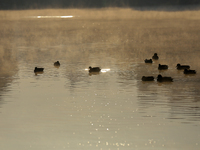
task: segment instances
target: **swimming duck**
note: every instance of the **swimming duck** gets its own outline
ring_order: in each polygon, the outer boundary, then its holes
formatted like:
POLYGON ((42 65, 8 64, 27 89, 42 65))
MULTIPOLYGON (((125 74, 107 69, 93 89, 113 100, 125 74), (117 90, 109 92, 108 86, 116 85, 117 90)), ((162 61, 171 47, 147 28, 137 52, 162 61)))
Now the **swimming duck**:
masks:
POLYGON ((161 77, 163 76, 159 74, 157 77, 157 81, 160 82, 173 82, 173 78, 169 77, 161 77))
POLYGON ((102 70, 98 67, 93 67, 89 66, 89 70, 90 74, 92 72, 100 72, 102 70))
POLYGON ((43 72, 44 68, 39 68, 35 67, 34 72, 43 72))
POLYGON ((152 59, 145 59, 145 61, 144 59, 145 63, 152 63, 153 62, 152 59))
POLYGON ((153 53, 155 54, 152 56, 152 59, 157 60, 160 58, 158 57, 157 53, 153 53))
POLYGON ((190 69, 190 66, 188 65, 183 65, 177 64, 177 66, 176 66, 178 70, 186 69, 190 69))
POLYGON ((164 70, 168 69, 168 65, 163 65, 159 64, 158 67, 159 70, 164 70))
POLYGON ((60 62, 58 61, 54 63, 54 66, 60 66, 60 62))
POLYGON ((154 77, 152 76, 143 76, 142 79, 142 81, 154 81, 154 77))
POLYGON ((196 71, 195 70, 185 69, 184 70, 184 74, 196 74, 196 71))

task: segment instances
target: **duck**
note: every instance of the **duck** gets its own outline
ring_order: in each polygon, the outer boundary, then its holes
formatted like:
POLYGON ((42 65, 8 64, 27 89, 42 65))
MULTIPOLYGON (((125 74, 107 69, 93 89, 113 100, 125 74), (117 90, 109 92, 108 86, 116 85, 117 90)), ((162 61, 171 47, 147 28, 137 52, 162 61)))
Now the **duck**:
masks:
POLYGON ((153 62, 152 59, 145 59, 145 61, 144 59, 145 63, 152 63, 153 62))
POLYGON ((142 79, 142 81, 154 81, 154 77, 152 76, 143 76, 142 79))
POLYGON ((168 69, 168 65, 163 65, 159 64, 158 67, 159 70, 164 70, 168 69))
POLYGON ((184 74, 196 74, 196 71, 195 70, 185 69, 184 70, 184 74))
POLYGON ((157 77, 157 81, 160 82, 173 82, 173 78, 169 77, 161 77, 163 76, 159 74, 157 77))
POLYGON ((60 66, 60 62, 58 61, 54 63, 54 66, 60 66))
POLYGON ((190 66, 188 65, 181 65, 178 63, 176 67, 177 67, 178 70, 186 69, 190 69, 190 66))
POLYGON ((152 59, 157 60, 160 58, 158 57, 157 53, 153 53, 155 54, 152 56, 152 59))
POLYGON ((90 74, 92 72, 100 72, 102 70, 98 67, 93 67, 89 66, 89 70, 90 74))
POLYGON ((39 68, 35 67, 34 72, 43 72, 44 68, 39 68))

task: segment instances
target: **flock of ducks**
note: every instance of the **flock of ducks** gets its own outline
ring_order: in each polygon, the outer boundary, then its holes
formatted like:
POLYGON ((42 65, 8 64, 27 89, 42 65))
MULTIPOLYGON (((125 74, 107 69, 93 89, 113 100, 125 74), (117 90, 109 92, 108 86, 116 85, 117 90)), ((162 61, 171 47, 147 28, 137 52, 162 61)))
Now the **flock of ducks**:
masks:
MULTIPOLYGON (((185 65, 177 64, 176 68, 179 70, 184 70, 183 73, 186 74, 196 74, 196 71, 194 70, 190 70, 190 66, 189 65, 185 65)), ((173 82, 173 78, 171 77, 163 77, 163 76, 159 74, 157 77, 157 81, 160 82, 173 82)), ((153 58, 151 59, 146 59, 144 60, 146 64, 147 63, 153 63, 153 61, 151 60, 154 59, 154 60, 158 60, 159 58, 157 54, 156 52, 152 57, 153 58)), ((143 76, 142 79, 142 81, 154 81, 154 77, 152 76, 143 76)), ((168 69, 168 65, 163 65, 159 64, 158 66, 158 70, 166 70, 168 69)))
MULTIPOLYGON (((89 73, 94 73, 92 72, 97 73, 101 71, 102 70, 98 67, 93 67, 89 66, 89 73)), ((35 67, 34 72, 34 73, 38 74, 36 73, 42 73, 44 70, 44 68, 41 68, 35 67)), ((54 63, 54 65, 55 67, 59 67, 60 66, 60 62, 58 61, 54 63)))
MULTIPOLYGON (((44 68, 41 68, 35 67, 34 72, 34 73, 38 74, 36 73, 42 73, 44 70, 44 68)), ((58 61, 54 63, 55 68, 56 67, 59 67, 60 66, 60 62, 58 61)))
MULTIPOLYGON (((196 71, 194 70, 190 70, 190 66, 189 65, 185 65, 177 64, 176 68, 179 70, 184 70, 183 73, 186 74, 196 74, 196 71)), ((163 76, 159 74, 157 77, 157 81, 160 82, 173 82, 173 78, 171 77, 163 77, 163 76)), ((93 67, 89 66, 89 73, 98 73, 102 70, 98 67, 93 67)), ((159 58, 156 52, 152 57, 153 58, 151 59, 144 59, 145 63, 153 63, 152 59, 154 60, 158 60, 159 58)), ((142 81, 154 81, 154 77, 152 76, 143 76, 142 79, 142 81)), ((168 65, 163 65, 159 64, 158 66, 158 70, 166 70, 168 69, 168 65)), ((36 73, 43 72, 44 68, 39 68, 35 67, 34 72, 36 73)), ((60 66, 60 62, 58 61, 54 63, 55 68, 60 66)))

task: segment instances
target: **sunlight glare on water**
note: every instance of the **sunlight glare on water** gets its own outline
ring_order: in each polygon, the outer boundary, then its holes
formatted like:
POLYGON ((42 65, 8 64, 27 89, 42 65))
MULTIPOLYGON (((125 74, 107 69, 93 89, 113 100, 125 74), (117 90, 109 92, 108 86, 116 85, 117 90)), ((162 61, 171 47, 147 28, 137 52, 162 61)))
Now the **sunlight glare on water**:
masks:
POLYGON ((33 16, 33 18, 72 18, 74 16, 33 16))
POLYGON ((101 69, 101 72, 106 72, 110 71, 110 69, 101 69))

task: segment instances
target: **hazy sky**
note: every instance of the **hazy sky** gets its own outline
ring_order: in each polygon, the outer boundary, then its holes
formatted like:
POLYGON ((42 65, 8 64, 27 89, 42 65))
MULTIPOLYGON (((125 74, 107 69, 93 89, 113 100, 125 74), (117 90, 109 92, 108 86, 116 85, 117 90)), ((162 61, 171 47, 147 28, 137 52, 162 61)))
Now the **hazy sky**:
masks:
POLYGON ((29 1, 25 0, 0 0, 0 9, 20 9, 39 8, 61 8, 78 7, 78 8, 82 7, 87 8, 93 8, 110 7, 114 6, 115 7, 124 7, 153 6, 169 6, 173 5, 177 6, 182 5, 195 5, 200 4, 200 1, 198 0, 122 0, 75 0, 33 0, 29 1))

